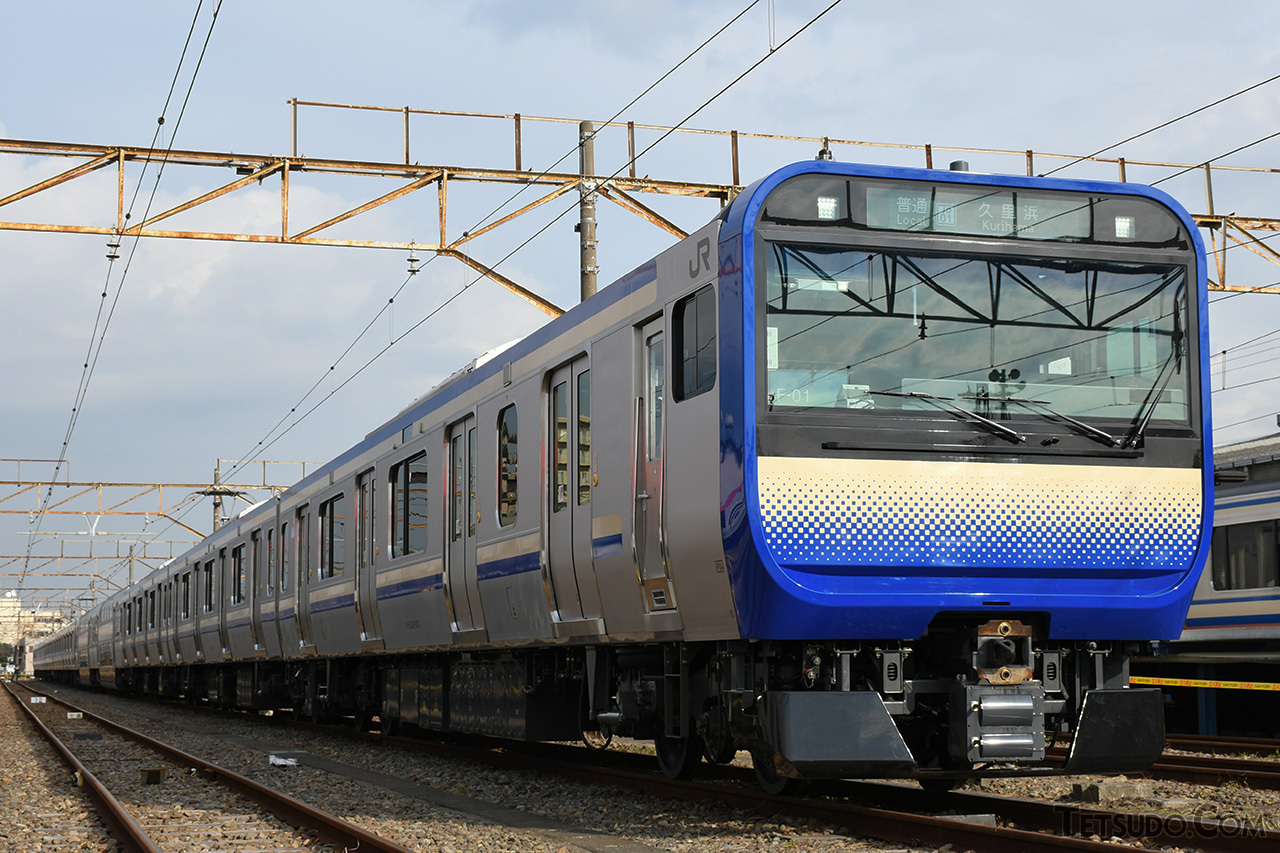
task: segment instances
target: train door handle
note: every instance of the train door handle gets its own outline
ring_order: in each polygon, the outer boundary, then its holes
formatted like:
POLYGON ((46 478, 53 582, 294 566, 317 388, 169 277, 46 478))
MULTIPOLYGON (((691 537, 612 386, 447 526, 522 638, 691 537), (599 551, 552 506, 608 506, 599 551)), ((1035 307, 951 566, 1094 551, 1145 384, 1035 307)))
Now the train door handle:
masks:
POLYGON ((635 496, 637 501, 645 501, 651 498, 647 493, 640 493, 635 496))

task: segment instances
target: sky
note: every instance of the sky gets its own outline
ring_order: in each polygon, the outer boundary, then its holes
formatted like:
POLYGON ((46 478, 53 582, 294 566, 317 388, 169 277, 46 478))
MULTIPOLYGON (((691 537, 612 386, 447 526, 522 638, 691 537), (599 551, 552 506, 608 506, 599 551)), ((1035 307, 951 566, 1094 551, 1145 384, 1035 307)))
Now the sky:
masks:
MULTIPOLYGON (((404 251, 273 246, 155 239, 125 244, 113 265, 103 236, 0 231, 0 460, 59 458, 88 351, 102 344, 65 454, 72 481, 208 483, 218 458, 319 462, 332 458, 477 354, 535 330, 547 316, 450 259, 434 259, 409 281, 404 251), (114 306, 104 335, 92 337, 103 306, 114 306)), ((183 149, 280 156, 291 149, 290 99, 602 121, 613 116, 746 7, 751 0, 616 2, 375 2, 359 8, 339 2, 226 4, 171 2, 10 4, 5 8, 6 50, 0 53, 0 138, 145 147, 165 115, 161 143, 183 149)), ((979 153, 987 149, 1090 154, 1280 73, 1271 2, 1241 2, 1208 16, 1202 3, 861 2, 845 0, 789 42, 831 0, 763 0, 619 117, 625 121, 757 133, 935 146, 935 163, 964 156, 976 171, 1023 172, 1026 160, 979 153)), ((1217 444, 1273 433, 1279 336, 1277 332, 1280 296, 1211 294, 1210 325, 1213 377, 1217 444)), ((559 306, 578 299, 578 246, 572 196, 471 243, 471 253, 559 306)), ((1110 151, 1131 161, 1200 163, 1280 131, 1279 80, 1110 151)), ((400 115, 303 108, 298 121, 298 152, 306 156, 395 161, 404 155, 400 115)), ((421 164, 512 167, 510 122, 414 117, 410 157, 421 164)), ((106 169, 88 180, 4 207, 0 220, 111 225, 115 218, 115 175, 106 169)), ((685 134, 661 142, 639 160, 638 173, 666 179, 728 183, 731 169, 725 138, 685 134)), ((625 274, 673 242, 669 234, 600 202, 600 284, 625 274)), ((279 229, 279 178, 174 219, 174 227, 267 232, 279 229)), ((316 223, 390 190, 386 182, 298 175, 291 185, 291 223, 316 223)), ((416 194, 336 231, 358 239, 436 241, 435 194, 416 194)), ((1216 211, 1280 219, 1280 175, 1243 172, 1214 177, 1216 211)), ((230 179, 223 171, 171 169, 161 175, 126 172, 127 191, 160 211, 230 179)), ((510 189, 476 185, 450 190, 450 236, 474 226, 510 196, 510 189)), ((742 142, 740 172, 745 183, 816 151, 811 142, 742 142)), ((546 169, 575 145, 575 125, 526 122, 524 165, 546 169)), ((71 162, 0 154, 0 198, 68 168, 71 162)), ((1231 282, 1255 287, 1280 282, 1280 267, 1234 248, 1226 260, 1231 282)), ((835 146, 837 159, 924 166, 919 147, 835 146)), ((645 198, 687 231, 716 215, 713 200, 645 198)), ((1194 172, 1159 184, 1195 213, 1208 211, 1203 178, 1194 172)), ((0 556, 25 553, 31 528, 25 515, 1 515, 0 556)), ((30 601, 65 599, 71 579, 27 576, 21 588, 30 601)), ((1220 162, 1249 168, 1274 166, 1280 140, 1250 146, 1220 162)), ((626 139, 614 132, 597 142, 597 172, 623 168, 626 139)), ((41 533, 86 533, 93 518, 47 516, 41 533)), ((1115 179, 1116 166, 1082 163, 1058 173, 1067 177, 1115 179)), ((181 529, 152 519, 141 535, 159 540, 190 538, 181 529)), ((1130 166, 1129 180, 1159 182, 1172 170, 1130 166)), ((182 522, 207 532, 212 511, 203 501, 182 522)), ((140 530, 126 518, 98 522, 101 533, 140 530)), ((272 466, 267 480, 291 483, 298 468, 272 466)), ((53 466, 28 462, 22 478, 49 477, 53 466)), ((56 551, 56 536, 40 535, 35 554, 56 551)), ((14 479, 17 463, 3 461, 0 480, 14 479)), ((1038 157, 1037 171, 1068 162, 1038 157)), ((99 566, 118 582, 126 568, 99 566)))

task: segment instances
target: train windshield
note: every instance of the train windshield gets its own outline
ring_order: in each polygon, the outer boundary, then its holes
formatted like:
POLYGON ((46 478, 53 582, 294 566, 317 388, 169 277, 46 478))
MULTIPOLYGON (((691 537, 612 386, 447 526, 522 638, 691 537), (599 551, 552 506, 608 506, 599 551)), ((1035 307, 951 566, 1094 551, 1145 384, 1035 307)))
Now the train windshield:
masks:
POLYGON ((873 250, 794 242, 765 244, 766 301, 762 344, 768 409, 847 409, 901 413, 952 405, 998 420, 1033 418, 1048 412, 1077 419, 1115 419, 1134 425, 1158 422, 1190 423, 1190 376, 1186 341, 1188 270, 1182 265, 933 252, 873 250))

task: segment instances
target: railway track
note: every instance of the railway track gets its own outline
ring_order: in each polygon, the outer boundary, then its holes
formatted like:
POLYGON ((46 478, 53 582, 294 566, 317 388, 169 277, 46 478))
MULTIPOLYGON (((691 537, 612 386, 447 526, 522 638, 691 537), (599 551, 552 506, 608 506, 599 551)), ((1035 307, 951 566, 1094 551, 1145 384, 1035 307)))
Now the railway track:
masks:
POLYGON ((1253 754, 1261 756, 1280 756, 1280 740, 1268 738, 1256 738, 1225 736, 1183 735, 1167 735, 1166 744, 1168 748, 1210 754, 1253 754))
POLYGON ((27 687, 5 682, 6 691, 25 709, 41 733, 61 755, 87 789, 101 817, 124 851, 131 853, 158 853, 165 849, 222 851, 249 849, 288 853, 319 853, 352 849, 382 853, 409 853, 408 848, 383 839, 260 784, 66 702, 27 687))
MULTIPOLYGON (((694 782, 674 782, 653 772, 651 756, 546 744, 516 746, 510 743, 467 745, 404 737, 389 738, 330 726, 307 726, 336 735, 450 759, 484 763, 499 769, 571 778, 594 785, 611 785, 687 801, 715 802, 751 813, 800 820, 809 819, 840 827, 848 834, 913 845, 952 845, 954 849, 985 851, 1065 850, 1114 851, 1118 845, 1101 839, 1142 839, 1143 844, 1192 848, 1211 853, 1247 853, 1280 849, 1280 833, 1206 818, 1129 812, 973 793, 930 794, 912 785, 862 782, 836 782, 812 786, 806 797, 772 797, 757 790, 750 769, 733 766, 702 767, 704 779, 694 782), (973 815, 996 825, 972 823, 973 815)), ((239 716, 244 719, 262 722, 264 718, 239 716)))

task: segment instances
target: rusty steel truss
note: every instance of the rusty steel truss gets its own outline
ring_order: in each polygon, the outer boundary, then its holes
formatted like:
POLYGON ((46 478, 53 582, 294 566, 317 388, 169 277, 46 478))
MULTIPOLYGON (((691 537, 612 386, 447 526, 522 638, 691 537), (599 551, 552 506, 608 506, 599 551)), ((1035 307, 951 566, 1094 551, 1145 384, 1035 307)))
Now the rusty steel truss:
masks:
POLYGON ((617 122, 599 123, 597 133, 625 133, 629 160, 613 175, 590 175, 561 171, 539 171, 525 167, 524 128, 532 123, 577 125, 577 119, 343 104, 292 99, 289 103, 293 118, 290 156, 278 156, 0 139, 0 154, 69 160, 72 166, 26 187, 0 189, 0 209, 109 169, 116 173, 115 223, 91 222, 37 222, 21 218, 0 218, 0 230, 97 234, 113 239, 149 237, 292 245, 419 250, 455 259, 504 287, 553 317, 563 310, 469 253, 467 243, 569 193, 597 194, 679 238, 688 232, 637 197, 643 194, 713 198, 723 205, 740 189, 739 153, 742 143, 805 142, 830 150, 839 147, 897 151, 931 169, 936 155, 993 156, 1024 163, 1028 175, 1047 162, 1093 162, 1115 167, 1117 180, 1126 181, 1129 169, 1140 167, 1204 173, 1205 212, 1192 215, 1206 236, 1215 264, 1216 278, 1211 278, 1210 289, 1280 294, 1280 287, 1227 283, 1226 247, 1241 246, 1280 266, 1280 253, 1265 240, 1280 230, 1280 218, 1214 212, 1214 176, 1228 173, 1275 174, 1280 170, 1205 163, 1193 164, 996 149, 882 143, 827 137, 791 136, 617 122), (298 154, 299 111, 302 107, 401 114, 403 121, 403 162, 309 158, 298 154), (513 168, 422 165, 411 162, 410 121, 414 116, 492 120, 510 125, 513 144, 513 168), (664 137, 673 133, 725 139, 730 182, 665 180, 637 176, 637 131, 664 137), (126 166, 158 164, 207 168, 231 178, 141 222, 129 222, 126 213, 126 166), (174 217, 269 179, 279 179, 279 229, 270 233, 248 233, 240 229, 198 230, 166 227, 174 217), (436 243, 335 237, 333 227, 422 190, 437 195, 438 229, 436 243), (391 180, 395 187, 323 221, 299 224, 290 218, 290 183, 292 174, 312 176, 358 176, 391 180), (536 200, 471 230, 452 234, 448 220, 450 185, 488 183, 527 187, 542 193, 536 200))
MULTIPOLYGON (((579 165, 579 172, 531 169, 526 129, 531 126, 571 125, 578 145, 579 119, 341 104, 291 99, 292 130, 289 156, 0 139, 0 155, 38 160, 37 170, 59 161, 67 165, 28 185, 0 188, 0 231, 97 234, 107 238, 110 258, 125 239, 149 237, 281 245, 396 249, 431 253, 460 262, 554 317, 564 310, 515 281, 470 253, 472 241, 572 193, 585 202, 600 196, 680 239, 688 232, 640 198, 646 194, 714 199, 723 207, 741 188, 740 147, 799 142, 864 160, 867 149, 876 149, 875 157, 933 168, 935 156, 972 156, 1000 162, 1002 171, 1022 171, 1032 176, 1047 163, 1061 166, 1085 161, 1115 170, 1115 179, 1126 182, 1130 168, 1159 169, 1167 178, 1194 171, 1203 174, 1205 212, 1192 215, 1205 235, 1213 261, 1212 290, 1280 294, 1280 286, 1227 283, 1226 248, 1240 246, 1279 266, 1280 254, 1267 240, 1280 231, 1280 219, 1214 211, 1215 178, 1251 178, 1280 173, 1278 169, 1200 163, 1190 164, 1016 150, 882 143, 830 137, 766 134, 617 122, 595 123, 595 134, 625 134, 627 158, 612 174, 585 174, 596 167, 579 165), (299 115, 301 108, 401 114, 403 126, 403 162, 304 157, 298 153, 299 115), (505 126, 513 145, 507 167, 423 165, 413 162, 410 143, 411 119, 422 118, 482 120, 505 126), (637 175, 637 163, 655 143, 638 151, 637 132, 659 142, 674 134, 722 141, 721 181, 666 180, 637 175), (415 193, 435 193, 435 243, 341 237, 339 226, 415 193), (280 182, 278 228, 252 233, 231 225, 208 231, 181 227, 181 215, 197 210, 217 216, 215 201, 269 180, 280 182), (370 193, 368 199, 324 220, 301 223, 291 216, 291 182, 295 176, 311 181, 347 177, 380 179, 392 188, 370 193), (201 188, 170 208, 131 222, 126 206, 134 171, 157 165, 205 168, 208 180, 187 182, 201 188), (449 225, 450 188, 490 183, 528 189, 537 196, 522 206, 463 231, 449 225), (32 208, 22 201, 49 198, 55 191, 104 173, 115 173, 114 210, 76 207, 74 217, 52 223, 21 215, 32 208)), ((0 481, 0 514, 84 517, 90 532, 39 537, 62 542, 56 554, 36 545, 25 555, 0 555, 0 578, 37 576, 89 580, 93 592, 119 587, 113 577, 125 563, 150 570, 173 556, 173 543, 144 542, 140 533, 126 555, 121 549, 128 536, 120 533, 119 542, 84 545, 102 516, 131 516, 147 525, 152 519, 170 521, 199 538, 203 535, 174 516, 200 496, 215 498, 215 529, 220 520, 221 497, 241 497, 244 491, 281 489, 263 482, 251 485, 199 484, 98 483, 23 479, 20 464, 16 478, 0 481), (102 573, 97 568, 105 559, 111 566, 102 573)), ((42 590, 85 593, 84 587, 52 585, 42 590)), ((686 161, 702 164, 706 157, 686 161)))
MULTIPOLYGON (((84 521, 82 531, 37 531, 26 534, 30 540, 27 553, 0 553, 0 591, 31 577, 41 577, 40 591, 85 594, 110 593, 183 553, 207 534, 182 521, 185 511, 202 498, 213 497, 217 509, 225 497, 252 503, 251 494, 276 494, 288 487, 267 482, 268 466, 301 466, 305 475, 306 464, 258 460, 253 464, 262 466, 258 482, 222 483, 219 471, 223 460, 219 460, 213 483, 127 483, 72 480, 66 461, 29 459, 0 459, 12 473, 12 479, 0 479, 0 515, 55 518, 65 523, 70 518, 84 521), (158 522, 167 522, 191 534, 190 539, 160 540, 145 529, 158 522), (97 528, 104 517, 127 519, 141 526, 142 532, 103 532, 97 528), (57 465, 62 472, 56 479, 23 477, 23 465, 29 471, 57 465), (49 578, 89 579, 89 589, 78 580, 65 580, 61 586, 45 582, 49 578)), ((19 550, 11 543, 0 546, 0 552, 19 550)))

